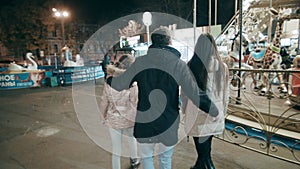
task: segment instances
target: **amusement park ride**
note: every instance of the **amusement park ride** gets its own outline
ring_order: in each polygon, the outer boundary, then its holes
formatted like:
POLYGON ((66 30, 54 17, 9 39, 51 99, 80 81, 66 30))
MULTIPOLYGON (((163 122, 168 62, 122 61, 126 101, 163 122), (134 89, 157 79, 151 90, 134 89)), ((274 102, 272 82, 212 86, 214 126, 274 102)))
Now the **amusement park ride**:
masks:
POLYGON ((84 66, 84 62, 80 55, 76 55, 75 61, 72 60, 72 56, 69 48, 65 46, 62 50, 62 55, 65 59, 63 64, 59 64, 59 57, 55 56, 55 64, 46 66, 38 65, 32 53, 28 52, 26 55, 26 60, 24 63, 30 62, 28 64, 20 65, 13 62, 8 65, 4 70, 0 72, 0 90, 27 88, 35 87, 48 86, 54 86, 70 84, 78 82, 82 82, 90 80, 94 80, 100 78, 105 74, 101 70, 101 65, 94 65, 84 66))
MULTIPOLYGON (((294 28, 297 33, 299 29, 300 10, 298 5, 293 6, 289 3, 278 6, 263 6, 264 1, 261 2, 257 1, 252 1, 247 7, 243 8, 242 17, 242 24, 239 23, 239 12, 234 16, 229 24, 225 28, 220 36, 216 39, 222 54, 223 54, 225 62, 229 65, 230 68, 239 68, 239 61, 241 60, 241 68, 246 69, 258 69, 281 70, 283 66, 282 59, 280 52, 282 46, 281 43, 284 34, 283 29, 285 24, 289 21, 293 20, 298 21, 298 25, 294 28), (273 25, 276 25, 275 32, 272 33, 272 29, 273 25), (240 25, 242 28, 242 36, 239 31, 240 25), (241 57, 239 57, 240 47, 242 51, 241 57), (240 41, 240 37, 243 39, 240 41)), ((256 71, 251 71, 247 73, 242 73, 241 78, 234 78, 233 85, 237 86, 237 80, 241 79, 241 88, 244 88, 245 84, 245 79, 248 74, 251 74, 253 81, 251 87, 261 95, 264 95, 270 91, 268 81, 275 81, 275 78, 279 83, 279 91, 284 94, 288 93, 288 87, 284 81, 282 72, 272 73, 264 73, 260 74, 261 79, 259 82, 256 71)), ((290 44, 290 48, 294 48, 291 50, 296 50, 299 42, 299 39, 296 43, 290 44)), ((294 76, 291 78, 298 78, 300 77, 294 76)), ((292 69, 298 69, 296 66, 292 69)), ((284 65, 285 68, 290 66, 284 65)), ((287 33, 292 35, 292 32, 287 33)), ((298 40, 299 35, 296 35, 298 40)))
POLYGON ((222 32, 216 39, 220 53, 223 57, 225 62, 230 69, 232 79, 231 84, 231 101, 227 112, 226 121, 226 130, 220 138, 246 148, 265 154, 300 164, 300 148, 299 144, 300 138, 300 115, 299 111, 300 101, 300 57, 299 48, 300 10, 299 1, 291 0, 275 0, 271 1, 267 0, 254 0, 250 1, 243 0, 243 10, 238 12, 225 27, 222 32), (283 62, 283 56, 281 56, 281 51, 284 47, 290 52, 288 62, 283 62))
POLYGON ((26 57, 31 63, 30 65, 29 63, 27 68, 22 66, 15 63, 10 63, 8 69, 9 72, 20 72, 34 70, 38 70, 38 66, 36 62, 37 61, 32 60, 34 59, 34 57, 32 53, 28 53, 27 52, 26 57))

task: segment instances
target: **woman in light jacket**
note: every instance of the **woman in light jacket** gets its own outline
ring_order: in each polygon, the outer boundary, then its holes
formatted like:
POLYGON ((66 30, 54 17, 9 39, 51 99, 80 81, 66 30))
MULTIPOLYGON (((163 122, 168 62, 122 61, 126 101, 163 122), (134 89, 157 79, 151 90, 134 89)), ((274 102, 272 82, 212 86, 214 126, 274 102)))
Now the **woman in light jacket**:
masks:
POLYGON ((186 99, 187 98, 182 98, 183 103, 182 106, 182 110, 185 115, 185 130, 188 136, 193 136, 193 138, 197 153, 198 157, 196 163, 191 169, 213 169, 215 168, 211 159, 211 149, 212 139, 213 135, 220 134, 222 133, 225 127, 225 115, 229 99, 229 75, 227 66, 223 63, 218 53, 216 44, 213 38, 210 34, 201 34, 197 41, 195 48, 193 57, 191 59, 188 64, 196 80, 199 87, 204 91, 205 91, 210 98, 215 104, 221 113, 216 117, 212 117, 198 109, 191 101, 186 99))
MULTIPOLYGON (((105 82, 104 85, 103 93, 101 98, 100 109, 103 114, 104 123, 109 127, 109 131, 111 136, 112 144, 112 169, 121 169, 120 159, 122 146, 122 135, 127 136, 130 148, 130 160, 132 168, 137 168, 140 163, 137 156, 137 144, 136 140, 133 136, 133 129, 137 108, 138 89, 136 84, 133 84, 132 87, 127 90, 117 91, 112 88, 105 82)), ((129 55, 123 55, 112 65, 108 65, 107 68, 108 77, 111 76, 118 76, 122 74, 135 60, 133 56, 129 55)))

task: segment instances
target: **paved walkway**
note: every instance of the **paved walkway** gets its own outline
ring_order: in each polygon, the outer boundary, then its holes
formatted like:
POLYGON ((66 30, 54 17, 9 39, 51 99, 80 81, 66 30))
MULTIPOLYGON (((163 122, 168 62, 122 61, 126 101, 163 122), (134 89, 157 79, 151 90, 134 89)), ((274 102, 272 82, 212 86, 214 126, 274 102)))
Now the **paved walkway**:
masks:
MULTIPOLYGON (((22 89, 6 91, 0 91, 0 169, 111 169, 111 154, 93 142, 83 130, 76 116, 72 95, 72 86, 65 87, 22 89)), ((213 139, 213 158, 217 169, 293 169, 300 168, 298 165, 267 156, 241 148, 218 139, 213 139)), ((196 153, 192 141, 188 142, 185 138, 176 146, 173 158, 173 169, 187 169, 194 164, 196 153)), ((122 164, 125 168, 129 166, 129 162, 128 158, 122 158, 122 164)))

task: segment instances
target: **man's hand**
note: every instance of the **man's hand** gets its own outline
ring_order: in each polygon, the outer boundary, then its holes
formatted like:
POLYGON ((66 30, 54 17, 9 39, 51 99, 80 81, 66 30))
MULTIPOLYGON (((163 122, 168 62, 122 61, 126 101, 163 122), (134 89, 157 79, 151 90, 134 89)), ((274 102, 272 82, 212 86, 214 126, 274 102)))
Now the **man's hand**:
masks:
POLYGON ((202 93, 200 97, 200 103, 199 108, 210 115, 210 116, 214 117, 218 116, 219 112, 217 107, 216 106, 212 101, 207 95, 207 94, 202 93))
POLYGON ((212 101, 211 104, 210 109, 208 114, 213 117, 217 117, 219 113, 219 110, 218 109, 212 101))

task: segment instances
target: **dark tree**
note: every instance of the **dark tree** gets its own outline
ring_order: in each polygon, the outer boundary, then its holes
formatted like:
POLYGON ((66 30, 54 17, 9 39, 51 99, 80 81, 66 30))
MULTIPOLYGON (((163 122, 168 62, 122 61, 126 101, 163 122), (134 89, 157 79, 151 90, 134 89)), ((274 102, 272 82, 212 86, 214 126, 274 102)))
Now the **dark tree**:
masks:
POLYGON ((54 19, 51 12, 51 6, 55 5, 51 1, 37 0, 14 0, 1 8, 0 19, 0 38, 2 43, 11 51, 11 55, 17 57, 21 57, 25 52, 29 50, 33 51, 45 48, 46 44, 47 33, 53 29, 54 19))

